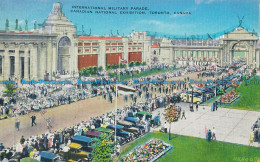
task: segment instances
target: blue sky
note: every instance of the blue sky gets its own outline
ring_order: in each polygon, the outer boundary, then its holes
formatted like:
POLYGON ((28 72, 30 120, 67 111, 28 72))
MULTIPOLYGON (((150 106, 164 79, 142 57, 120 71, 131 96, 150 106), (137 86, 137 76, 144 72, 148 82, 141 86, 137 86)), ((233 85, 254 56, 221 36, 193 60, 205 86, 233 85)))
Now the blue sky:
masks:
MULTIPOLYGON (((250 29, 255 29, 255 31, 260 32, 259 21, 259 0, 60 0, 59 2, 63 3, 63 11, 68 18, 81 30, 81 26, 84 25, 85 30, 87 33, 91 27, 93 35, 109 35, 111 28, 114 34, 118 30, 120 34, 129 35, 133 30, 138 31, 152 31, 160 33, 184 35, 185 33, 188 35, 194 35, 219 32, 238 25, 238 20, 237 16, 244 16, 243 25, 250 29), (106 7, 148 7, 150 11, 169 11, 171 15, 151 15, 148 11, 146 15, 115 15, 76 13, 71 13, 70 10, 73 5, 95 6, 106 7), (173 15, 177 11, 187 11, 191 12, 191 15, 173 15)), ((53 3, 58 1, 52 0, 0 0, 0 29, 5 29, 5 21, 7 17, 10 22, 10 29, 14 29, 16 17, 19 21, 19 23, 24 29, 25 23, 25 19, 28 19, 29 25, 29 29, 32 29, 34 20, 37 20, 37 23, 42 23, 51 11, 53 3)))

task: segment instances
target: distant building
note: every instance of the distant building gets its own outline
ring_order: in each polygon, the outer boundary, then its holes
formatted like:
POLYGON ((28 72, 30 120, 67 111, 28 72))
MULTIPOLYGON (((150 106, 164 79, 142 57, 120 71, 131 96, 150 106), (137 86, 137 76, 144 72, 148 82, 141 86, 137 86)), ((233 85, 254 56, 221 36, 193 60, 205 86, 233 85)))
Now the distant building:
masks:
POLYGON ((79 69, 90 66, 95 66, 100 67, 101 65, 104 69, 109 63, 111 65, 119 63, 119 57, 130 62, 149 62, 150 48, 151 47, 150 42, 150 37, 146 36, 145 32, 133 32, 131 36, 127 37, 109 37, 87 36, 78 36, 78 67, 79 69))

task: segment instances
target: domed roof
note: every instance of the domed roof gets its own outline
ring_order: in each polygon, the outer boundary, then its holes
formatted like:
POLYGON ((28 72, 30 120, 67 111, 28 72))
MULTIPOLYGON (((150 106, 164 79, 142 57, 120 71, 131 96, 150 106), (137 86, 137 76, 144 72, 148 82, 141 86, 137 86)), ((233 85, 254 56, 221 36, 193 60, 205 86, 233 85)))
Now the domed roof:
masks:
POLYGON ((72 23, 65 15, 62 10, 63 6, 63 4, 59 2, 57 2, 53 4, 53 7, 49 15, 45 20, 43 24, 44 24, 43 29, 44 32, 54 33, 63 32, 65 31, 63 31, 66 27, 66 32, 71 31, 71 32, 75 32, 76 30, 75 26, 72 23), (63 26, 62 27, 62 28, 59 27, 63 26))
POLYGON ((72 25, 72 24, 67 18, 64 14, 62 10, 63 5, 61 4, 63 3, 57 2, 53 4, 53 6, 52 10, 49 15, 47 19, 46 18, 46 23, 53 24, 68 24, 72 25))

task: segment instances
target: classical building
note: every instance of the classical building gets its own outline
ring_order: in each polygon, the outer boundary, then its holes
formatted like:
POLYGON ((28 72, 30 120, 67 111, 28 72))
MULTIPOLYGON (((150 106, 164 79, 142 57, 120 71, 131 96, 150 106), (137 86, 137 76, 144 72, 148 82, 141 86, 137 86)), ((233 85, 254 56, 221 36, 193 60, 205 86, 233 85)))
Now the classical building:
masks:
POLYGON ((151 58, 153 63, 160 63, 180 65, 194 65, 213 64, 217 64, 221 66, 229 65, 232 63, 235 51, 244 52, 246 57, 246 63, 248 68, 259 68, 259 57, 260 45, 259 38, 255 34, 249 32, 239 25, 236 29, 228 33, 227 33, 216 39, 179 39, 175 39, 159 38, 152 37, 153 44, 151 50, 151 58))
POLYGON ((67 19, 62 11, 62 5, 59 3, 55 3, 51 12, 47 18, 44 22, 42 28, 29 31, 9 31, 11 30, 0 31, 0 80, 7 80, 11 78, 23 79, 27 80, 50 79, 54 79, 55 74, 57 71, 62 72, 77 72, 77 44, 76 27, 67 19))

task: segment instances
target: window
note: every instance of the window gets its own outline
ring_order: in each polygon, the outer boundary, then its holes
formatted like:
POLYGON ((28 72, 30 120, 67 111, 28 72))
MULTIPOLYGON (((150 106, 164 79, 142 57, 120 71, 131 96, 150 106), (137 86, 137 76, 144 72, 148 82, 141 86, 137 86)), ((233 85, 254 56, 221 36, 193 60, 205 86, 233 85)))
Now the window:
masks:
POLYGON ((82 53, 82 49, 80 47, 78 50, 78 53, 82 53))
POLYGON ((84 43, 84 46, 90 46, 92 44, 88 43, 84 43))

